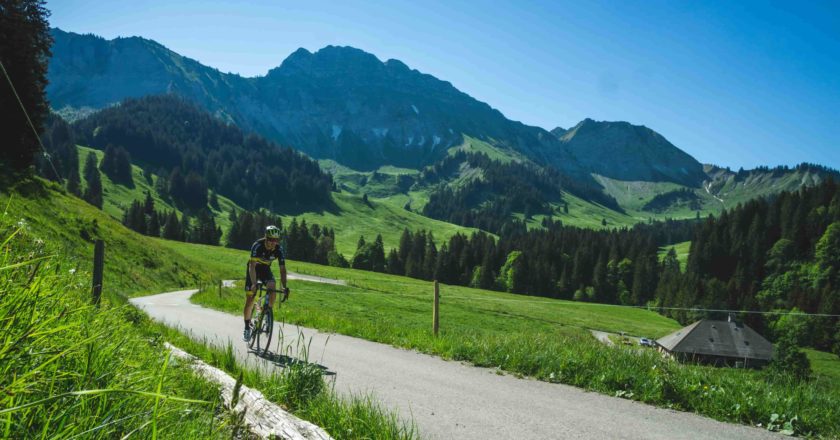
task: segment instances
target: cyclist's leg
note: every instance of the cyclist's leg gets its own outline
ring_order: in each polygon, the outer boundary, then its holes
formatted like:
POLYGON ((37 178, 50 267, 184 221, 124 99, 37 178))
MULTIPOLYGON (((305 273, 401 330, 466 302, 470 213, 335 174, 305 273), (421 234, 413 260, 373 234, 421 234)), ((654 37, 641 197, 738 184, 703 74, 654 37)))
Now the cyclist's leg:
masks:
POLYGON ((276 294, 275 290, 276 286, 275 279, 271 270, 269 266, 263 266, 264 269, 259 273, 258 272, 258 277, 264 284, 268 290, 267 295, 268 293, 269 306, 273 307, 275 300, 276 294))
POLYGON ((246 298, 245 305, 243 313, 244 320, 246 321, 246 325, 251 319, 255 296, 255 293, 251 291, 252 283, 249 272, 246 265, 246 279, 245 288, 246 298))
POLYGON ((276 295, 276 293, 275 288, 276 284, 274 279, 271 279, 267 281, 266 285, 268 289, 269 295, 269 307, 273 307, 275 301, 276 295))

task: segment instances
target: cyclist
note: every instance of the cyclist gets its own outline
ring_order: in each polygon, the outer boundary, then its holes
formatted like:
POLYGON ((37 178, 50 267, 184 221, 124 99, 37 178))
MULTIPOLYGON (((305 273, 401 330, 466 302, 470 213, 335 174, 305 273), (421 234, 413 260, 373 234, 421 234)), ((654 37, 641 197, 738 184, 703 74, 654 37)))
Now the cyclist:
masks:
POLYGON ((243 335, 243 340, 248 341, 251 335, 251 318, 257 286, 257 281, 263 283, 269 293, 269 306, 273 307, 275 299, 275 280, 269 266, 273 260, 277 259, 280 272, 280 278, 284 295, 288 297, 289 291, 287 284, 287 274, 285 266, 285 257, 279 243, 281 232, 278 227, 271 225, 266 227, 264 237, 259 239, 252 245, 250 258, 246 270, 246 302, 244 310, 244 319, 245 327, 243 335))

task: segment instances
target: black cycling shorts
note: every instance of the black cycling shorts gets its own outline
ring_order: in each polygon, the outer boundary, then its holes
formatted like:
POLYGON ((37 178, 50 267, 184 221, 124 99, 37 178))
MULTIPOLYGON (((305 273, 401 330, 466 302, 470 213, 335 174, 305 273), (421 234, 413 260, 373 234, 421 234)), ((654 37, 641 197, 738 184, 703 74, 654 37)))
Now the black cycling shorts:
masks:
MULTIPOLYGON (((256 264, 255 271, 256 276, 257 280, 265 285, 270 281, 275 281, 273 274, 268 265, 260 264, 256 264)), ((246 265, 245 288, 246 292, 251 290, 252 282, 248 268, 248 265, 246 265)))

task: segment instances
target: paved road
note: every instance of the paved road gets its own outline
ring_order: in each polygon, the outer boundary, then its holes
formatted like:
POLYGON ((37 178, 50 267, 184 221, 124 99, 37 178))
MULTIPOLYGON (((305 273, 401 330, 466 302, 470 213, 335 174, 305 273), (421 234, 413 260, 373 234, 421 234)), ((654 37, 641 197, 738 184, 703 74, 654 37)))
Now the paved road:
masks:
MULTIPOLYGON (((310 361, 319 363, 332 372, 336 390, 343 393, 371 394, 386 407, 397 410, 405 419, 412 416, 423 438, 432 439, 739 439, 782 438, 764 430, 719 422, 692 414, 671 411, 626 400, 583 391, 573 387, 495 374, 494 370, 479 368, 385 345, 340 335, 322 333, 316 330, 285 325, 283 331, 287 340, 295 339, 300 332, 311 341, 310 361)), ((241 341, 242 318, 189 303, 189 296, 195 291, 181 291, 130 300, 154 318, 220 343, 233 341, 239 357, 255 364, 271 367, 269 362, 247 352, 241 341)))

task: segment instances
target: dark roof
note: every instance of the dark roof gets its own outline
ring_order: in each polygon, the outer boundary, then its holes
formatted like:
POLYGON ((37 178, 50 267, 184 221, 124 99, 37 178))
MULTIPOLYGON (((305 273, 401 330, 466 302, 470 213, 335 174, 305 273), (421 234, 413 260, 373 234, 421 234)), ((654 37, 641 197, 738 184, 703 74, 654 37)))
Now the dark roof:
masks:
POLYGON ((669 352, 718 356, 767 360, 771 360, 773 355, 773 345, 755 331, 743 324, 732 321, 701 320, 671 334, 659 339, 657 343, 669 352))

